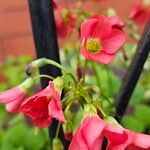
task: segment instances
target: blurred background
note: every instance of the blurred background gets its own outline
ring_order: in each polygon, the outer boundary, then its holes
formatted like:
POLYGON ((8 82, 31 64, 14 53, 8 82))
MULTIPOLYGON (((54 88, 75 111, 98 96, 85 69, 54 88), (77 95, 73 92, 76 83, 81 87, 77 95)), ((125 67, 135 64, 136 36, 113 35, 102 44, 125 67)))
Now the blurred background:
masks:
MULTIPOLYGON (((26 0, 11 0, 13 1, 7 0, 0 0, 0 59, 2 60, 6 58, 6 56, 11 55, 20 56, 18 55, 28 54, 34 56, 35 56, 35 50, 33 41, 31 28, 30 21, 28 6, 28 1, 26 0)), ((91 7, 93 7, 93 9, 99 9, 106 6, 114 7, 121 17, 122 18, 126 18, 129 14, 131 12, 133 3, 140 2, 142 2, 142 0, 108 0, 108 2, 106 3, 101 3, 101 5, 94 4, 92 3, 91 7)), ((73 4, 72 0, 58 0, 58 2, 63 2, 70 3, 72 6, 73 4)))

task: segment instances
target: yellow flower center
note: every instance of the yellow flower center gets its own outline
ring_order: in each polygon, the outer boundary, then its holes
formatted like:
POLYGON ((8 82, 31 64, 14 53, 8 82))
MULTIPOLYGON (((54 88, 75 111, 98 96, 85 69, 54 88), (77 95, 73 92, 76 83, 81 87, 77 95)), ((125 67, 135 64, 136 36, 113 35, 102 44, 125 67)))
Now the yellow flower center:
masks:
POLYGON ((87 51, 91 52, 92 53, 96 54, 100 52, 102 47, 100 41, 97 39, 88 39, 86 43, 86 47, 87 51))

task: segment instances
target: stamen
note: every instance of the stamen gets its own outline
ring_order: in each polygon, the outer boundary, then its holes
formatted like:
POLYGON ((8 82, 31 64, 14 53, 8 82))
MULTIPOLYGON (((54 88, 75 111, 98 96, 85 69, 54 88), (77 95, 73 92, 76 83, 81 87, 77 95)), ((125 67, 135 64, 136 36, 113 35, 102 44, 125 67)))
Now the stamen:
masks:
POLYGON ((88 39, 86 43, 86 47, 87 51, 88 51, 95 54, 99 53, 101 50, 101 44, 99 40, 97 39, 88 39))

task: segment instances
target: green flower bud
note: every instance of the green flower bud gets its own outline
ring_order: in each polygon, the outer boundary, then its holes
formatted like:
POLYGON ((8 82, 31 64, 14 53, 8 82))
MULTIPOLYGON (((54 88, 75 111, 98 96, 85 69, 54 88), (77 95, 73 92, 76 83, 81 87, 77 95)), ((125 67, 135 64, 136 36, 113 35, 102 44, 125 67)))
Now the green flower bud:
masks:
POLYGON ((67 121, 67 122, 63 124, 63 129, 65 137, 67 140, 71 141, 73 137, 73 126, 71 121, 67 121))
POLYGON ((70 110, 66 110, 68 111, 65 111, 65 116, 66 120, 72 120, 73 118, 72 112, 70 110))
POLYGON ((109 8, 108 11, 108 16, 115 16, 116 15, 116 11, 112 8, 109 8))
POLYGON ((62 143, 60 139, 58 138, 54 138, 56 139, 53 139, 52 145, 52 149, 55 150, 63 150, 64 148, 62 143))

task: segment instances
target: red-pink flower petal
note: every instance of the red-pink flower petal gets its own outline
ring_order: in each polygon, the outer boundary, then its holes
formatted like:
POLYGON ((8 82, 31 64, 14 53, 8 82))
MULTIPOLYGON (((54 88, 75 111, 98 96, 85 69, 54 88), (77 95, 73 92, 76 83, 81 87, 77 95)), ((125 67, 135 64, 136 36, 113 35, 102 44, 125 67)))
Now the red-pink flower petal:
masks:
POLYGON ((101 147, 102 139, 101 134, 105 126, 105 124, 102 124, 102 123, 99 117, 97 116, 91 116, 93 117, 88 117, 84 119, 82 123, 78 129, 69 147, 69 150, 97 150, 101 149, 101 147))
POLYGON ((58 103, 58 100, 54 99, 52 99, 49 104, 48 108, 49 112, 49 115, 53 117, 51 118, 54 118, 58 120, 62 123, 66 122, 65 121, 64 115, 59 101, 58 103))
POLYGON ((97 20, 93 18, 93 19, 86 20, 81 26, 81 37, 84 38, 92 37, 92 32, 93 34, 94 29, 97 24, 98 21, 97 20))
POLYGON ((132 12, 130 13, 129 18, 134 20, 134 21, 140 25, 144 25, 148 20, 149 18, 150 20, 150 9, 148 9, 149 6, 145 4, 141 3, 138 3, 134 5, 133 8, 132 12))
POLYGON ((40 92, 39 92, 31 97, 24 101, 21 106, 20 109, 25 115, 31 117, 31 118, 33 121, 33 123, 39 127, 45 127, 50 125, 51 119, 51 118, 55 118, 59 120, 60 122, 64 122, 65 121, 64 117, 60 103, 60 95, 55 89, 54 85, 52 81, 50 81, 49 86, 40 92))
POLYGON ((121 144, 125 142, 128 138, 128 136, 124 128, 118 127, 111 124, 107 124, 104 131, 104 135, 112 142, 110 143, 117 144, 121 144))
POLYGON ((150 135, 147 135, 138 133, 131 131, 125 129, 125 131, 128 135, 128 139, 124 142, 121 144, 117 144, 109 143, 107 149, 108 150, 126 150, 124 149, 131 150, 150 150, 150 135))
POLYGON ((40 128, 45 128, 49 126, 50 126, 50 125, 52 121, 52 120, 51 116, 41 116, 43 117, 33 118, 33 123, 34 125, 39 127, 40 128))
POLYGON ((8 112, 18 112, 19 110, 19 108, 21 104, 24 100, 26 98, 26 94, 24 90, 23 92, 23 89, 18 86, 14 88, 1 93, 0 94, 0 102, 4 104, 5 104, 5 106, 8 112))
POLYGON ((8 112, 10 112, 14 113, 18 112, 21 104, 24 99, 24 97, 21 97, 17 99, 14 101, 10 101, 12 102, 5 103, 5 107, 8 112))
POLYGON ((101 39, 102 45, 102 50, 109 54, 113 54, 118 51, 121 46, 122 46, 125 41, 125 37, 124 33, 117 29, 112 29, 112 31, 110 35, 106 37, 101 39))
POLYGON ((126 24, 122 21, 116 16, 113 16, 109 17, 109 20, 112 26, 112 28, 116 28, 117 29, 122 30, 125 25, 126 24))
POLYGON ((100 39, 109 35, 110 34, 112 29, 110 21, 104 16, 100 15, 96 15, 91 17, 93 20, 94 18, 97 19, 97 23, 95 27, 94 28, 92 36, 94 38, 100 38, 100 39))
POLYGON ((150 150, 150 135, 142 134, 138 133, 134 133, 136 134, 135 137, 134 142, 130 144, 132 145, 128 146, 129 149, 131 149, 131 146, 133 150, 135 149, 139 150, 137 149, 141 150, 139 149, 145 149, 150 150))
POLYGON ((1 93, 0 94, 0 102, 5 103, 7 103, 15 100, 18 99, 18 98, 23 96, 24 95, 25 96, 26 95, 24 90, 23 92, 23 89, 22 89, 18 86, 16 87, 11 89, 3 92, 1 93))

